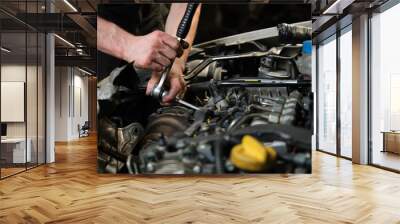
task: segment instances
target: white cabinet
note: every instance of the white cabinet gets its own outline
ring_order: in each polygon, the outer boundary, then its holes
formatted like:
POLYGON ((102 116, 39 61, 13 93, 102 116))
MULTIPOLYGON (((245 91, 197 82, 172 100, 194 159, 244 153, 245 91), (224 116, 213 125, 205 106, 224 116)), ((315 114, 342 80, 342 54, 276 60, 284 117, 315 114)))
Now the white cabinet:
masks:
POLYGON ((30 138, 27 139, 27 143, 26 152, 25 149, 25 138, 8 138, 6 139, 2 139, 1 142, 1 147, 2 151, 7 152, 5 151, 11 152, 8 154, 10 158, 6 158, 6 161, 11 162, 11 154, 12 156, 12 163, 20 163, 31 162, 32 152, 31 154, 32 142, 30 138))

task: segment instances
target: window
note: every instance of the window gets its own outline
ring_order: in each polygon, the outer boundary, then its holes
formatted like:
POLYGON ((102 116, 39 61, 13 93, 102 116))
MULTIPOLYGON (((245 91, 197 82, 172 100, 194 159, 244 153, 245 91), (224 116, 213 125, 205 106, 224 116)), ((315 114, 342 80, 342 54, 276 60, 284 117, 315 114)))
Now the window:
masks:
POLYGON ((372 152, 371 156, 373 164, 393 169, 400 170, 400 99, 400 70, 398 52, 400 52, 400 46, 398 42, 400 34, 397 28, 400 20, 400 3, 381 13, 373 15, 371 19, 371 75, 370 84, 371 88, 370 107, 371 130, 372 152))
POLYGON ((341 31, 340 42, 340 107, 340 154, 345 157, 352 158, 352 34, 351 25, 341 31))
POLYGON ((336 69, 336 36, 334 35, 319 45, 318 52, 318 106, 318 144, 318 149, 324 151, 332 153, 336 153, 336 91, 336 78, 337 74, 336 69))

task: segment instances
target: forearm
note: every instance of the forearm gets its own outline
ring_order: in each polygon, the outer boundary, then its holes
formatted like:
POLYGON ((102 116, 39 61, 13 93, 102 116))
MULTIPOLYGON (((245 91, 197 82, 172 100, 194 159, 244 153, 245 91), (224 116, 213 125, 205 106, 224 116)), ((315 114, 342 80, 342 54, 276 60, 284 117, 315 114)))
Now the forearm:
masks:
MULTIPOLYGON (((176 36, 176 32, 180 22, 185 12, 187 5, 187 3, 173 3, 171 6, 170 12, 167 19, 165 32, 173 36, 176 36)), ((189 32, 186 38, 185 39, 189 44, 189 48, 185 50, 182 56, 178 59, 177 60, 182 62, 180 63, 185 63, 187 59, 193 42, 196 34, 197 27, 199 20, 201 8, 201 3, 197 8, 197 9, 192 21, 189 32)))
POLYGON ((97 30, 98 35, 97 40, 97 48, 101 51, 108 54, 123 60, 130 62, 135 59, 129 57, 131 56, 126 53, 127 46, 131 46, 135 40, 135 36, 127 32, 113 23, 99 17, 97 17, 97 30))

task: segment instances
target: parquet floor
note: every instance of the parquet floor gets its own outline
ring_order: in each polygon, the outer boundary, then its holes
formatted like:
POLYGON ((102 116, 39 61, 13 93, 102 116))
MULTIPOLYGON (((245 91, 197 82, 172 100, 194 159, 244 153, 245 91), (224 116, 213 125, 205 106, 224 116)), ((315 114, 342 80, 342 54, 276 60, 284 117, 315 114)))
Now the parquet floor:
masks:
POLYGON ((16 173, 21 172, 25 170, 25 167, 17 168, 3 168, 5 167, 1 168, 1 173, 2 177, 4 177, 12 175, 16 173))
POLYGON ((400 170, 400 155, 398 154, 387 152, 382 152, 378 150, 375 150, 373 153, 373 159, 374 163, 383 166, 388 167, 393 169, 400 170))
POLYGON ((288 176, 274 175, 246 177, 194 177, 186 178, 168 177, 162 178, 102 175, 96 174, 96 146, 94 136, 81 141, 57 145, 57 163, 43 166, 4 180, 0 181, 0 223, 172 223, 315 223, 400 223, 400 175, 368 166, 352 165, 350 161, 336 158, 332 156, 317 152, 313 154, 313 175, 292 175, 288 176))

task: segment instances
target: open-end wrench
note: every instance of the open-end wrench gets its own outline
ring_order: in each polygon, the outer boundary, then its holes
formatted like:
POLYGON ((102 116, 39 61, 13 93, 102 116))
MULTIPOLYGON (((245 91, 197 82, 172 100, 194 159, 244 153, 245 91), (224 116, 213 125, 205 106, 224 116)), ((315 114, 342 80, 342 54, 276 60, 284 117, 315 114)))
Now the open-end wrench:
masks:
MULTIPOLYGON (((181 45, 182 46, 185 42, 184 38, 186 37, 190 29, 190 26, 194 15, 198 5, 198 3, 188 3, 185 13, 178 27, 176 36, 178 40, 181 45)), ((165 90, 164 85, 164 84, 171 69, 172 64, 173 65, 174 61, 172 61, 172 63, 163 71, 159 81, 152 90, 151 95, 152 96, 161 101, 162 101, 164 96, 168 95, 168 91, 165 90)), ((176 97, 175 101, 185 106, 195 110, 199 110, 199 108, 187 102, 177 98, 176 97)))

